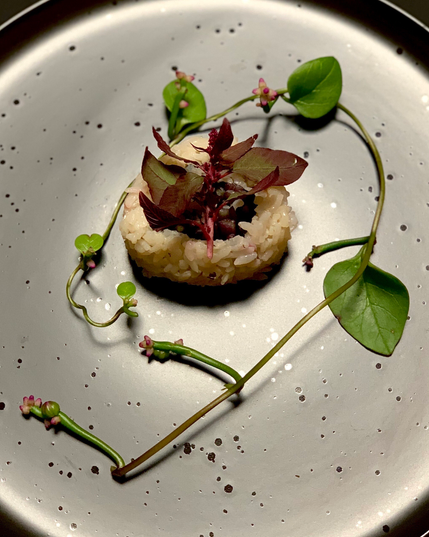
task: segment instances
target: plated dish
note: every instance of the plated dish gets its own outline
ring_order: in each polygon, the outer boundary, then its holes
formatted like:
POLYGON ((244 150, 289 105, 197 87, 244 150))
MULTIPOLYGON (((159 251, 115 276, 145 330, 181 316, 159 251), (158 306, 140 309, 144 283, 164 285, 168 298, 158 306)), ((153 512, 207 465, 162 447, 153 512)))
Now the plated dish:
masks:
POLYGON ((0 206, 2 217, 3 281, 20 283, 2 286, 2 303, 13 305, 3 312, 2 360, 1 413, 4 424, 1 495, 3 519, 34 534, 125 535, 129 534, 212 535, 380 535, 409 530, 423 508, 427 489, 425 457, 429 422, 424 371, 428 334, 424 329, 427 295, 427 191, 425 151, 427 132, 417 128, 427 117, 427 71, 418 51, 419 29, 389 7, 378 4, 377 10, 403 26, 402 42, 396 43, 384 27, 360 14, 358 1, 346 14, 313 4, 284 2, 224 3, 163 2, 96 4, 90 11, 59 1, 28 15, 3 32, 2 81, 5 91, 1 102, 3 179, 0 206), (377 262, 407 284, 411 297, 410 317, 402 341, 390 359, 369 354, 324 313, 247 386, 234 406, 226 402, 161 454, 155 464, 121 485, 111 479, 108 460, 63 432, 45 432, 35 419, 26 423, 17 409, 24 394, 55 400, 80 423, 107 440, 130 460, 222 391, 222 380, 174 359, 162 364, 142 356, 137 345, 144 335, 173 340, 180 338, 245 373, 322 295, 322 280, 329 266, 343 258, 341 251, 321 259, 309 275, 300 262, 314 243, 366 233, 378 196, 375 170, 364 144, 345 116, 338 115, 313 127, 290 110, 265 119, 250 106, 229 117, 240 140, 259 132, 265 146, 288 149, 309 160, 306 180, 290 186, 291 202, 299 221, 286 260, 267 282, 238 285, 233 293, 207 289, 189 292, 177 286, 140 279, 131 266, 116 226, 105 250, 102 266, 76 289, 77 297, 101 318, 115 307, 115 285, 126 278, 136 282, 141 315, 137 320, 119 322, 104 331, 92 329, 71 312, 64 295, 64 283, 78 258, 72 247, 75 235, 104 228, 118 195, 135 176, 145 147, 151 144, 149 127, 168 128, 160 93, 176 68, 194 72, 210 103, 231 104, 263 74, 281 88, 286 73, 321 52, 338 57, 344 72, 343 102, 357 112, 377 142, 386 169, 389 199, 379 232, 385 246, 374 254, 377 262), (21 48, 12 48, 30 27, 38 29, 21 48))

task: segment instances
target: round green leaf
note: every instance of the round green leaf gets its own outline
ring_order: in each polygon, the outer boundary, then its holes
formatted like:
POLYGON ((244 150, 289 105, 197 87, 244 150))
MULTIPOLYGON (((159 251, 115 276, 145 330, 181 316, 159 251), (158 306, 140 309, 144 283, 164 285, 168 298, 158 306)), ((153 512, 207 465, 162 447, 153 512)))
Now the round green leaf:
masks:
POLYGON ((78 236, 75 240, 75 246, 81 253, 85 253, 89 248, 89 235, 85 234, 83 234, 78 236))
POLYGON ((290 101, 304 117, 316 119, 323 116, 335 107, 340 97, 342 89, 342 75, 341 68, 337 60, 333 57, 323 57, 305 63, 295 70, 290 76, 288 80, 288 89, 290 96, 290 101))
MULTIPOLYGON (((206 103, 203 95, 193 83, 189 82, 185 82, 187 90, 184 97, 184 100, 189 103, 189 106, 180 110, 180 126, 190 123, 198 122, 206 118, 206 103)), ((171 113, 178 91, 176 84, 176 79, 168 84, 163 91, 163 98, 167 108, 171 113)))
POLYGON ((95 252, 101 249, 104 243, 103 237, 98 234, 92 234, 90 237, 90 246, 94 251, 95 252))
MULTIPOLYGON (((409 307, 409 294, 403 283, 394 276, 369 263, 362 275, 350 288, 332 302, 329 307, 344 329, 361 344, 374 352, 388 356, 392 354, 402 335, 407 318, 409 307)), ((358 253, 354 258, 335 264, 329 271, 324 279, 324 293, 326 297, 331 294, 352 278, 359 268, 361 261, 361 253, 358 253)))
POLYGON ((130 299, 136 292, 136 286, 131 282, 123 282, 118 286, 117 290, 117 294, 124 300, 130 299))
POLYGON ((104 242, 102 237, 98 234, 93 234, 90 236, 86 234, 82 234, 75 239, 75 247, 83 254, 87 253, 90 248, 95 252, 99 250, 103 245, 104 242))

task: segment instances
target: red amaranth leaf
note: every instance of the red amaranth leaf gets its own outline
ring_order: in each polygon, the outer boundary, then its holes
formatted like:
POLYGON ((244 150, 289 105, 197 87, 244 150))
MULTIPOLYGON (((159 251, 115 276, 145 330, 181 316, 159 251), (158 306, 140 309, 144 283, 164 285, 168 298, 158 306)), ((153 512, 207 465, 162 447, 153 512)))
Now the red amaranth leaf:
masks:
POLYGON ((248 191, 237 192, 230 195, 226 201, 228 204, 231 200, 240 199, 250 195, 253 195, 268 188, 272 186, 281 186, 278 184, 279 178, 279 169, 278 165, 275 169, 264 178, 256 184, 253 188, 248 191))
POLYGON ((191 201, 193 196, 200 190, 204 182, 204 178, 196 173, 189 172, 184 175, 180 176, 175 184, 166 188, 158 205, 158 206, 177 217, 184 212, 191 201))
POLYGON ((175 153, 172 150, 168 144, 157 131, 153 128, 153 134, 160 150, 171 157, 182 161, 186 163, 193 164, 197 166, 201 166, 200 165, 197 161, 190 160, 179 156, 175 153))
POLYGON ((230 123, 226 117, 224 119, 213 144, 209 149, 209 152, 211 160, 218 160, 221 153, 231 147, 234 137, 231 127, 230 123))
POLYGON ((220 154, 220 163, 227 166, 231 166, 234 162, 242 157, 251 149, 258 137, 256 133, 255 135, 242 142, 236 144, 231 146, 220 154))
POLYGON ((304 159, 290 152, 279 150, 273 150, 266 148, 252 148, 242 157, 236 161, 233 166, 233 172, 237 173, 246 177, 249 181, 255 185, 260 181, 268 176, 277 166, 279 169, 279 177, 277 181, 273 186, 279 186, 291 184, 301 176, 308 164, 304 159))
POLYGON ((149 187, 154 204, 158 204, 164 192, 169 185, 174 185, 179 177, 185 174, 186 170, 178 166, 165 165, 160 161, 146 148, 141 170, 142 175, 149 187))
POLYGON ((139 201, 140 205, 144 211, 145 216, 151 228, 155 230, 159 231, 171 226, 175 226, 184 223, 184 219, 178 218, 169 212, 157 206, 140 190, 139 197, 139 201))

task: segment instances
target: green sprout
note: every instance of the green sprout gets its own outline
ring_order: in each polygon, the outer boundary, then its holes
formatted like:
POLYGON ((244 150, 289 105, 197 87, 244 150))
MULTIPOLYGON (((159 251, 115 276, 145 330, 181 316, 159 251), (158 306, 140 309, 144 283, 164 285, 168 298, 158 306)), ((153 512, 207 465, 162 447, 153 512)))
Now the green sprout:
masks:
POLYGON ((126 464, 123 459, 116 451, 103 441, 88 431, 84 429, 75 422, 67 415, 60 410, 59 404, 53 401, 48 401, 42 404, 42 400, 39 398, 35 399, 33 395, 23 398, 23 404, 19 407, 23 415, 33 414, 40 419, 44 420, 46 430, 53 426, 62 425, 63 427, 97 448, 102 451, 114 461, 116 465, 111 467, 111 471, 122 467, 126 464))

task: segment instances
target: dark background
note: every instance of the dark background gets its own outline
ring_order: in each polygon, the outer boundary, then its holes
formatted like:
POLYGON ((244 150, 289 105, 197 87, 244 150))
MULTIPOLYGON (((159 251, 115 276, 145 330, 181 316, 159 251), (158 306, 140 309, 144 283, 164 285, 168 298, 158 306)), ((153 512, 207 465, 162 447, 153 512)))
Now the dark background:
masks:
MULTIPOLYGON (((390 0, 391 3, 406 11, 421 21, 429 27, 429 0, 390 0)), ((31 5, 37 3, 35 0, 0 0, 0 25, 6 21, 31 5)), ((376 0, 368 0, 369 3, 376 0)))

